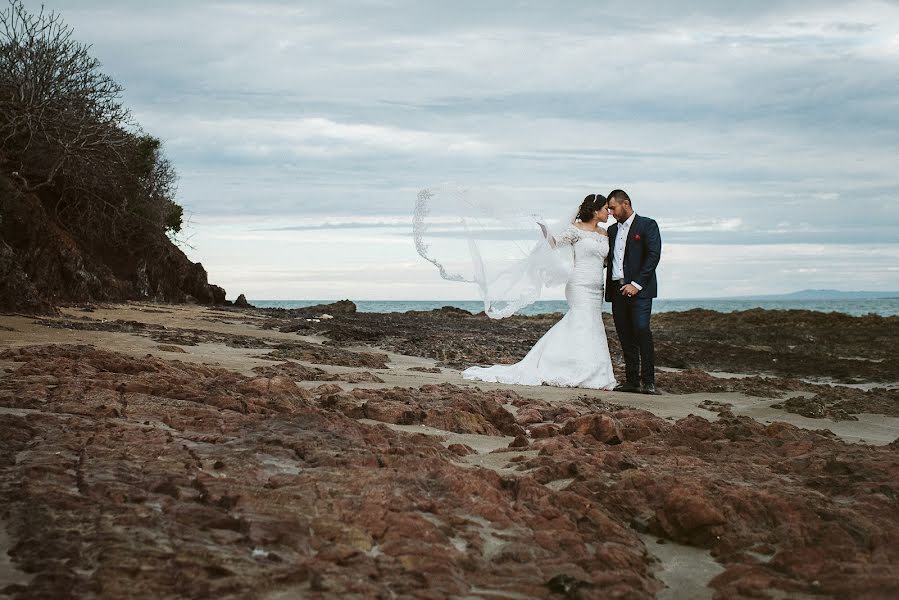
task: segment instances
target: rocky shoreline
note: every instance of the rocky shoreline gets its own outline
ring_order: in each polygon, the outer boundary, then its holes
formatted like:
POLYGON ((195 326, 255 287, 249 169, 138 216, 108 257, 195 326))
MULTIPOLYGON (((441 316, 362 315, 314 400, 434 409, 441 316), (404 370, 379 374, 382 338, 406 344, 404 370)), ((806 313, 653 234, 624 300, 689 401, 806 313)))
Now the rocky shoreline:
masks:
POLYGON ((895 353, 899 319, 749 311, 725 316, 700 312, 656 315, 662 397, 555 388, 465 384, 457 371, 470 364, 515 361, 559 316, 491 320, 456 309, 402 314, 357 313, 347 304, 294 311, 132 304, 63 308, 59 317, 0 316, 0 489, 0 524, 11 563, 0 563, 0 594, 15 598, 74 597, 362 597, 653 598, 895 597, 899 592, 899 459, 895 353), (713 566, 688 580, 671 578, 673 555, 680 563, 695 555, 713 566), (883 440, 875 444, 856 443, 861 436, 883 440))
MULTIPOLYGON (((660 366, 680 369, 699 368, 709 371, 748 372, 793 378, 822 377, 843 383, 864 382, 899 382, 899 365, 892 359, 899 354, 899 318, 874 315, 855 317, 843 314, 800 310, 770 310, 758 309, 729 313, 694 309, 689 311, 660 313, 653 316, 653 328, 657 349, 657 361, 660 366)), ((270 316, 264 326, 285 331, 326 334, 334 344, 367 343, 401 352, 434 358, 446 366, 461 367, 479 363, 492 364, 517 361, 562 315, 515 316, 496 321, 452 306, 427 312, 388 313, 365 313, 347 311, 338 319, 316 319, 311 317, 343 309, 336 304, 295 310, 275 309, 256 309, 255 313, 270 316)), ((621 353, 613 333, 609 340, 613 355, 621 353)), ((615 332, 609 314, 604 316, 608 332, 615 332)))
MULTIPOLYGON (((784 398, 798 391, 805 395, 782 403, 783 409, 812 418, 850 419, 862 412, 899 416, 899 318, 870 315, 862 317, 799 310, 779 311, 757 309, 729 314, 699 309, 654 315, 653 321, 658 366, 665 370, 658 375, 660 387, 673 393, 734 392, 769 398, 784 398), (707 373, 740 374, 740 378, 711 376, 707 373), (834 386, 828 383, 858 384, 862 387, 834 386)), ((261 309, 257 313, 269 316, 263 326, 281 331, 326 336, 330 345, 343 346, 365 344, 400 353, 434 358, 440 366, 462 369, 475 365, 514 363, 562 316, 555 314, 526 317, 517 316, 497 321, 453 307, 424 312, 392 313, 359 313, 337 304, 295 310, 261 309), (339 319, 316 319, 332 313, 341 315, 339 319)), ((613 358, 622 356, 610 315, 604 315, 613 358)), ((623 379, 623 363, 619 360, 615 369, 623 379)))

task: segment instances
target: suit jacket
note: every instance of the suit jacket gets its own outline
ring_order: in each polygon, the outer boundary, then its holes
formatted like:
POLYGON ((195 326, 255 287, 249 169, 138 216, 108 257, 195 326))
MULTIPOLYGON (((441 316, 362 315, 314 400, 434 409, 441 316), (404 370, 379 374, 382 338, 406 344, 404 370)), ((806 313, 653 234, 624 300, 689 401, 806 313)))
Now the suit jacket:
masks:
MULTIPOLYGON (((639 297, 652 298, 657 297, 657 291, 656 268, 659 262, 661 254, 661 238, 657 223, 652 219, 636 215, 630 227, 625 248, 623 267, 625 283, 635 282, 643 288, 638 294, 639 297)), ((608 228, 610 250, 606 276, 605 297, 606 301, 612 302, 612 274, 616 239, 619 227, 617 222, 608 228)))

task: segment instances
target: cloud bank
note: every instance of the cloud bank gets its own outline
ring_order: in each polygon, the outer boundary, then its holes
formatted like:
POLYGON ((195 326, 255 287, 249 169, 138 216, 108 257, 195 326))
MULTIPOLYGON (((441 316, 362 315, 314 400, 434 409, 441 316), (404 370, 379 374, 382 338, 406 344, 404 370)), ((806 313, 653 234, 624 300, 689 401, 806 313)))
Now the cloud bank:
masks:
POLYGON ((899 168, 899 6, 893 2, 763 2, 757 3, 571 2, 560 5, 514 6, 505 3, 376 1, 346 2, 123 1, 47 0, 46 8, 57 10, 126 90, 125 100, 144 129, 162 138, 181 175, 179 199, 192 215, 189 254, 209 269, 211 280, 252 298, 471 298, 475 290, 441 281, 432 266, 417 258, 408 230, 417 190, 446 180, 503 193, 521 213, 561 214, 588 193, 626 188, 638 212, 659 220, 665 245, 660 275, 664 297, 687 297, 780 292, 809 287, 899 289, 899 168))

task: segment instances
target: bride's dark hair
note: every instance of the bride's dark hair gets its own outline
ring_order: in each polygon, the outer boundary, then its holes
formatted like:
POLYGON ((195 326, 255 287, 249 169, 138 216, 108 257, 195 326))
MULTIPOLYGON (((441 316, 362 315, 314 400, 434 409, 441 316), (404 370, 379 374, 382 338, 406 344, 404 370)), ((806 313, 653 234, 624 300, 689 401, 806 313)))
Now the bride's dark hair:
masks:
POLYGON ((577 219, 583 222, 588 222, 593 219, 594 212, 600 209, 608 203, 607 198, 600 194, 591 194, 586 196, 579 208, 577 219))

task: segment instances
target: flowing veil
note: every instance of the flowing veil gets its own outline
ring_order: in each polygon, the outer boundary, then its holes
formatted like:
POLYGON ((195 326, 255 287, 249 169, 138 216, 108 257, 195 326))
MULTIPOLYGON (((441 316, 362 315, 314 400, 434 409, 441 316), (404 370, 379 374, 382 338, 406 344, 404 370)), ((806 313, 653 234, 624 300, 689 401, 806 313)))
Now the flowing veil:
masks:
POLYGON ((507 317, 539 299, 544 288, 565 285, 574 264, 571 246, 552 247, 540 229, 545 228, 548 236, 555 236, 574 219, 571 204, 566 207, 565 216, 555 219, 546 219, 496 190, 476 190, 446 184, 419 190, 413 214, 413 237, 418 254, 437 268, 441 277, 447 281, 466 282, 476 286, 488 316, 497 319, 507 317))

